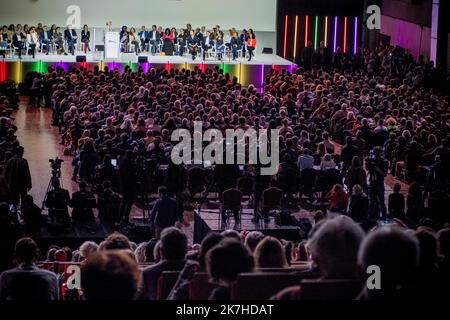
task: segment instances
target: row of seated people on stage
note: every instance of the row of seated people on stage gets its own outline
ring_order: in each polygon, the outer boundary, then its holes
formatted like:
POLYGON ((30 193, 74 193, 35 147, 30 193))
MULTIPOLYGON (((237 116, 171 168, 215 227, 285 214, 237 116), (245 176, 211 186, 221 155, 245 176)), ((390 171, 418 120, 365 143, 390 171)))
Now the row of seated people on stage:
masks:
POLYGON ((58 54, 62 54, 67 55, 69 53, 74 55, 77 47, 77 41, 80 40, 81 45, 81 51, 85 52, 90 51, 90 32, 88 26, 84 24, 81 34, 81 38, 79 39, 75 30, 69 25, 63 30, 54 24, 50 28, 42 23, 38 23, 37 27, 18 24, 15 27, 12 23, 8 28, 5 24, 0 33, 0 50, 5 58, 8 47, 13 52, 17 52, 19 58, 21 58, 24 51, 34 58, 37 52, 48 54, 52 51, 58 54))
POLYGON ((126 235, 116 232, 111 234, 99 244, 93 241, 86 241, 78 247, 58 246, 59 242, 57 238, 49 248, 41 248, 46 256, 38 253, 38 246, 32 238, 24 237, 17 240, 8 251, 0 251, 1 256, 8 270, 0 269, 0 301, 55 300, 239 300, 419 300, 441 301, 448 295, 450 276, 450 228, 435 231, 424 226, 412 231, 397 221, 387 225, 381 225, 367 231, 346 216, 322 217, 317 220, 304 241, 297 243, 265 235, 259 231, 243 231, 227 230, 220 232, 211 232, 199 243, 189 244, 186 234, 176 227, 163 229, 160 239, 155 238, 138 244, 129 240, 126 235), (81 270, 81 282, 74 288, 68 288, 69 266, 78 266, 81 270), (372 266, 378 266, 383 272, 376 280, 367 278, 374 273, 372 266), (369 288, 368 281, 374 286, 376 290, 369 288), (16 267, 11 266, 14 259, 16 267))
MULTIPOLYGON (((143 25, 138 33, 133 26, 129 29, 125 26, 121 27, 120 34, 121 50, 125 52, 134 51, 137 55, 142 51, 149 51, 154 55, 158 52, 162 52, 166 55, 182 55, 187 51, 195 59, 200 52, 205 60, 208 53, 214 52, 221 61, 225 53, 229 51, 234 61, 241 51, 244 59, 248 51, 248 61, 252 59, 256 45, 256 36, 252 29, 245 30, 239 35, 235 28, 229 30, 225 35, 218 25, 209 31, 204 27, 193 30, 189 23, 186 28, 179 31, 175 28, 167 29, 163 31, 161 27, 153 26, 148 32, 143 25)), ((74 55, 77 48, 77 43, 81 44, 80 50, 85 53, 91 51, 91 32, 87 24, 83 26, 79 36, 74 28, 70 24, 63 30, 54 24, 50 27, 39 22, 37 26, 19 25, 3 26, 0 35, 0 50, 5 57, 8 46, 17 53, 20 59, 23 49, 34 58, 37 51, 47 54, 52 50, 59 54, 67 54, 66 50, 74 55)), ((106 30, 113 30, 108 22, 106 30)))
POLYGON ((131 46, 138 55, 140 51, 150 51, 154 56, 158 51, 166 53, 165 55, 181 55, 189 51, 194 61, 197 54, 202 52, 204 61, 208 52, 216 52, 220 61, 226 51, 230 52, 234 61, 238 56, 238 52, 242 52, 244 59, 248 51, 248 60, 251 61, 256 47, 256 37, 253 29, 243 30, 240 35, 235 28, 229 29, 225 34, 218 25, 211 30, 207 30, 204 26, 200 28, 193 29, 191 24, 187 24, 186 28, 178 30, 175 28, 166 28, 163 32, 162 27, 152 26, 151 30, 147 31, 145 26, 141 27, 140 31, 136 32, 136 28, 132 27, 128 30, 127 26, 123 26, 120 32, 120 38, 124 52, 131 46))

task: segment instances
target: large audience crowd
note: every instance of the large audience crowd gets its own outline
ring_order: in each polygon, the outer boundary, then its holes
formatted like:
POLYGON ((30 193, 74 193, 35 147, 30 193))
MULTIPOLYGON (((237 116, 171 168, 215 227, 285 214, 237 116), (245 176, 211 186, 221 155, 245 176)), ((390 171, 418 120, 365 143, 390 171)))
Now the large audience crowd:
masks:
MULTIPOLYGON (((39 293, 38 289, 24 290, 13 281, 29 270, 38 272, 36 260, 81 262, 81 293, 85 299, 163 299, 157 285, 163 271, 180 271, 178 279, 167 297, 171 299, 189 299, 189 287, 196 274, 205 273, 212 284, 211 299, 229 299, 233 297, 233 286, 241 273, 264 272, 266 268, 285 270, 322 283, 336 281, 332 290, 323 289, 323 297, 373 299, 435 297, 439 288, 448 290, 450 249, 448 222, 450 162, 449 109, 449 77, 421 58, 416 61, 405 51, 390 47, 359 51, 353 56, 334 55, 331 65, 322 64, 323 59, 315 59, 311 68, 297 70, 293 73, 273 70, 266 78, 263 93, 252 85, 245 88, 220 69, 170 70, 152 68, 146 73, 140 68, 136 73, 127 67, 121 75, 118 70, 52 69, 45 75, 36 75, 31 81, 31 88, 45 86, 49 90, 34 93, 33 99, 42 95, 53 110, 53 124, 60 127, 62 145, 66 145, 66 153, 74 156, 73 180, 80 180, 81 195, 54 197, 65 201, 47 201, 50 218, 69 223, 68 204, 78 209, 71 219, 81 225, 94 223, 93 208, 97 206, 102 223, 128 223, 131 207, 138 195, 158 190, 161 198, 151 213, 151 221, 155 226, 157 238, 136 246, 120 233, 113 233, 99 245, 89 242, 72 252, 69 248, 51 247, 45 257, 39 256, 36 244, 29 238, 22 238, 15 244, 15 257, 19 267, 2 273, 0 277, 0 299, 15 299, 39 293), (292 248, 292 244, 254 232, 240 234, 234 231, 208 234, 202 243, 188 246, 185 233, 172 226, 181 218, 185 198, 192 198, 198 191, 190 181, 190 171, 199 167, 173 164, 170 160, 172 132, 178 128, 193 130, 193 121, 202 121, 204 129, 261 128, 280 129, 280 166, 277 175, 259 178, 257 189, 250 192, 256 205, 263 190, 272 186, 280 188, 285 198, 290 200, 300 193, 311 204, 317 204, 319 199, 326 199, 327 215, 317 211, 308 239, 292 248), (381 290, 369 290, 363 285, 368 267, 374 265, 381 268, 381 290), (410 184, 406 200, 397 183, 392 192, 385 200, 385 181, 389 173, 410 184), (294 267, 298 261, 306 263, 307 269, 299 270, 294 267), (158 225, 158 215, 172 217, 158 225)), ((252 166, 216 165, 211 171, 206 190, 222 192, 231 188, 244 189, 243 178, 252 173, 252 166)), ((53 272, 41 271, 48 284, 38 297, 56 299, 61 295, 59 280, 53 272)), ((300 299, 308 297, 307 283, 274 293, 273 299, 300 299)), ((23 151, 13 139, 14 134, 6 129, 5 140, 7 145, 16 145, 14 157, 21 159, 23 151)), ((2 228, 7 228, 8 207, 2 215, 2 228)), ((26 202, 26 187, 14 192, 26 202)), ((2 117, 2 124, 13 125, 2 117)), ((54 190, 61 189, 55 179, 54 190)))

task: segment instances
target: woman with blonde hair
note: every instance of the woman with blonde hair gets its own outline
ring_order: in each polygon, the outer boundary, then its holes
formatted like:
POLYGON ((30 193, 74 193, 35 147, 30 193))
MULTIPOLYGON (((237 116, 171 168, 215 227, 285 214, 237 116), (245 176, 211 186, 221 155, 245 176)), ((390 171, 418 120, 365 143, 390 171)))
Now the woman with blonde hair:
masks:
POLYGON ((257 268, 284 268, 288 267, 286 258, 285 251, 281 242, 277 239, 269 236, 260 241, 256 247, 254 253, 255 264, 257 268))

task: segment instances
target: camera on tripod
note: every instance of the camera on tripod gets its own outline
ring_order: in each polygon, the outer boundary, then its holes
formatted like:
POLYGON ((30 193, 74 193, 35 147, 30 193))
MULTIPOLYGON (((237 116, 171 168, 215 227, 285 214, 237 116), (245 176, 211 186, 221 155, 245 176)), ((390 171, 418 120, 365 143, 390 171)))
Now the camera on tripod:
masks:
POLYGON ((60 178, 61 176, 61 164, 65 161, 56 156, 55 159, 49 159, 49 161, 51 165, 52 173, 52 177, 55 177, 60 178))

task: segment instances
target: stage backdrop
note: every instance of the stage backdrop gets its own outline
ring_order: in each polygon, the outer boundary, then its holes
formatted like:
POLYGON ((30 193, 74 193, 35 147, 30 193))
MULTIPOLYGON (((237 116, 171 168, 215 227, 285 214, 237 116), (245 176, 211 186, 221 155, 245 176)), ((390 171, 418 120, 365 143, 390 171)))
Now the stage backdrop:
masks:
POLYGON ((103 27, 106 21, 112 21, 114 27, 118 28, 122 25, 135 26, 137 30, 142 25, 149 27, 153 24, 160 25, 164 27, 174 27, 178 28, 185 27, 186 23, 190 23, 195 27, 205 26, 209 29, 217 24, 224 30, 234 27, 239 30, 252 28, 256 31, 259 42, 258 46, 260 50, 264 47, 271 47, 275 49, 276 43, 276 6, 277 0, 132 0, 122 1, 100 0, 16 0, 12 1, 0 0, 0 24, 18 23, 31 25, 41 22, 50 25, 54 23, 61 26, 65 25, 68 18, 77 12, 77 8, 72 6, 78 6, 80 10, 80 25, 87 24, 92 27, 103 27))

